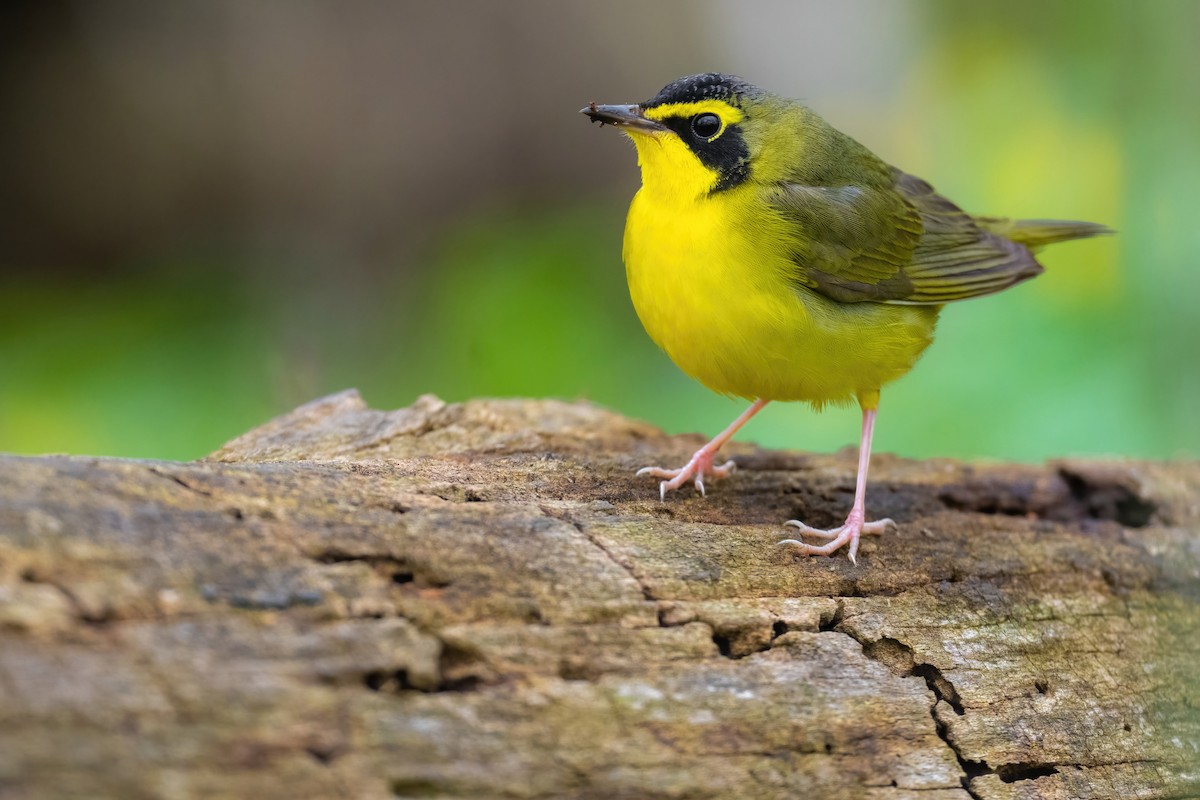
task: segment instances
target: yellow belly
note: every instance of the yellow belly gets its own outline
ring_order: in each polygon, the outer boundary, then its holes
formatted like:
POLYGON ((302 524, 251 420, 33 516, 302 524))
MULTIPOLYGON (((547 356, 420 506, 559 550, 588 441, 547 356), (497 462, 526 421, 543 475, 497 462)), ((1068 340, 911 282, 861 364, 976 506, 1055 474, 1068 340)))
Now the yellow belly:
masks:
POLYGON ((648 334, 682 370, 716 392, 750 398, 809 401, 816 406, 858 397, 873 398, 882 385, 907 373, 931 339, 939 307, 836 302, 789 281, 788 238, 793 233, 782 220, 754 213, 752 189, 737 189, 686 203, 640 191, 631 204, 625 233, 624 256, 632 302, 648 334))

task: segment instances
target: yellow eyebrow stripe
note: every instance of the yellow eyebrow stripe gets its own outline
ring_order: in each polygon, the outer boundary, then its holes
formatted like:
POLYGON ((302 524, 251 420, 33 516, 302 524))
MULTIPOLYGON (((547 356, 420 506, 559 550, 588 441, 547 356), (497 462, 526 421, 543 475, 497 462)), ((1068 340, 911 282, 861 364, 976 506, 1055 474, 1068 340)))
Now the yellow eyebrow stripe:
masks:
POLYGON ((724 127, 735 124, 744 118, 744 113, 739 109, 725 102, 716 100, 707 100, 698 102, 666 104, 643 110, 643 115, 648 119, 657 121, 670 117, 683 117, 703 113, 713 113, 720 117, 724 127))

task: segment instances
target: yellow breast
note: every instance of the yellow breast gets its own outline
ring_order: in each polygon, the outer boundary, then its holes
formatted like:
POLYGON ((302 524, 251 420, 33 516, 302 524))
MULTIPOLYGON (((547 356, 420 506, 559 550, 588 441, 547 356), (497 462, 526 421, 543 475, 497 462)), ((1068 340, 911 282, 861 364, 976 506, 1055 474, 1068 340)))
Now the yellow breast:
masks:
POLYGON ((840 304, 790 281, 789 238, 796 234, 784 220, 769 213, 752 184, 713 194, 642 189, 633 199, 625 230, 624 257, 632 302, 648 334, 682 370, 716 392, 750 398, 809 401, 817 406, 872 395, 885 383, 906 373, 930 341, 939 308, 868 303, 840 304))

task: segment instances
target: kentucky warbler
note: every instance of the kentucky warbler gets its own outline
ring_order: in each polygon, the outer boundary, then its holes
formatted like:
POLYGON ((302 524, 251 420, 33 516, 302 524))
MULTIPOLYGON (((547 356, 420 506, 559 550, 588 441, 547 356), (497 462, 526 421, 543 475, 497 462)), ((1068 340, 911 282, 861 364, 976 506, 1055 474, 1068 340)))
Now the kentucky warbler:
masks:
POLYGON ((804 554, 829 555, 845 545, 854 562, 861 534, 883 532, 892 520, 865 521, 865 487, 880 387, 908 372, 931 340, 941 304, 998 292, 1043 272, 1032 251, 1045 244, 1107 233, 1107 227, 1085 222, 1011 219, 968 215, 924 182, 891 166, 797 102, 773 95, 731 75, 708 73, 677 79, 641 105, 590 105, 580 111, 593 121, 620 127, 635 143, 643 180, 627 215, 623 252, 631 298, 646 331, 682 370, 716 392, 752 399, 754 404, 679 469, 648 467, 637 472, 661 478, 660 497, 691 480, 702 494, 705 479, 728 476, 735 463, 713 464, 720 446, 771 400, 805 400, 815 408, 856 398, 863 414, 855 498, 845 524, 826 532, 793 520, 785 523, 828 542, 819 546, 792 539, 782 541, 804 554))

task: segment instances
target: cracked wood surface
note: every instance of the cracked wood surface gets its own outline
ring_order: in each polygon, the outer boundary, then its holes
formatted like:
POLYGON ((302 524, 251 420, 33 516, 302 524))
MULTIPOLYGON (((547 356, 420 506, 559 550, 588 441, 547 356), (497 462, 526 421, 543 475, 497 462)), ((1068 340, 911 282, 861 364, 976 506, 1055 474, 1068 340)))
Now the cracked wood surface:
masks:
POLYGON ((1048 466, 970 465, 879 456, 872 468, 872 514, 896 518, 900 532, 866 539, 857 567, 844 558, 796 560, 775 546, 786 518, 836 524, 853 495, 854 453, 818 456, 730 447, 741 469, 702 499, 684 491, 659 504, 654 483, 631 477, 643 464, 682 462, 703 440, 669 436, 591 405, 543 401, 477 401, 449 406, 429 396, 398 412, 373 411, 350 391, 315 402, 239 438, 204 461, 188 464, 79 457, 0 458, 0 798, 786 798, 1176 798, 1200 796, 1200 465, 1063 461, 1048 466))

